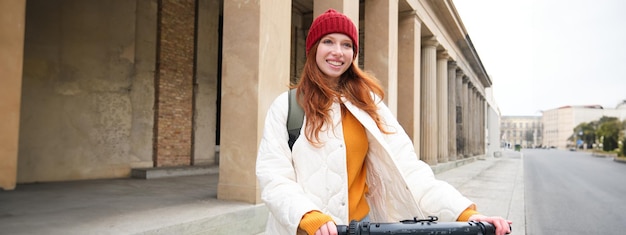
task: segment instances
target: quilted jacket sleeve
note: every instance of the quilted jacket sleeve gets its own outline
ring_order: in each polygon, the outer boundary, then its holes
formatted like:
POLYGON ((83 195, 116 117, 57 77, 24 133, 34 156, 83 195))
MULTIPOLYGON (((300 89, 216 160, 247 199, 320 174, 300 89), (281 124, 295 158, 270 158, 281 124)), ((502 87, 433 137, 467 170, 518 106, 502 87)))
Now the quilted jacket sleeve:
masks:
POLYGON ((296 234, 299 223, 303 215, 312 210, 320 210, 315 205, 308 200, 302 188, 296 181, 296 176, 292 162, 291 153, 288 144, 288 137, 286 125, 288 106, 287 92, 285 92, 275 99, 270 108, 267 114, 262 138, 259 147, 256 164, 256 174, 260 183, 261 193, 261 198, 269 209, 272 214, 271 218, 275 219, 279 224, 276 229, 282 230, 281 233, 290 234, 296 234))

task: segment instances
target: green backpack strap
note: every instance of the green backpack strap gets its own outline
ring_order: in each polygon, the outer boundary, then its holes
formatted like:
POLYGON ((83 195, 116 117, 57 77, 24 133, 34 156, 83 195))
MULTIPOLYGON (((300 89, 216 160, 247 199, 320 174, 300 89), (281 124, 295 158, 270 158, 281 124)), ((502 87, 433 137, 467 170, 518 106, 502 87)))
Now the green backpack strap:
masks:
POLYGON ((296 96, 297 93, 295 88, 288 91, 289 95, 288 104, 289 102, 289 108, 287 120, 287 127, 289 138, 288 143, 291 150, 295 142, 299 136, 302 127, 304 116, 304 112, 301 106, 298 104, 296 96))

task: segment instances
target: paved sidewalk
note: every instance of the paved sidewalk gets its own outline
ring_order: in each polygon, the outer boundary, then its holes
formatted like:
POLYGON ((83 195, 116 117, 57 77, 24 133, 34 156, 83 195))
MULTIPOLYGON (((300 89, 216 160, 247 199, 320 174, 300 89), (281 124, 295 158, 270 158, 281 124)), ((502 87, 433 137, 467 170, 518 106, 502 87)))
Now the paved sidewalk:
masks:
POLYGON ((523 160, 523 153, 505 150, 500 158, 487 158, 484 160, 478 160, 472 163, 447 171, 437 174, 436 177, 447 182, 456 187, 459 191, 477 204, 478 211, 485 215, 502 217, 512 221, 512 234, 526 234, 525 227, 524 181, 523 160))
POLYGON ((0 234, 39 234, 62 235, 109 234, 113 235, 134 234, 253 234, 249 231, 263 231, 268 211, 264 205, 254 205, 240 202, 217 200, 218 174, 205 175, 153 179, 147 180, 139 179, 90 180, 82 181, 18 185, 14 191, 0 191, 0 234))
MULTIPOLYGON (((137 179, 96 180, 55 183, 47 183, 18 185, 15 191, 0 191, 0 234, 146 234, 258 234, 262 232, 267 216, 267 208, 263 205, 255 205, 216 199, 218 174, 145 180, 137 179)), ((479 211, 487 215, 495 215, 504 217, 513 221, 513 234, 525 234, 523 169, 522 158, 519 152, 505 151, 502 157, 475 161, 437 174, 438 178, 447 181, 477 203, 479 211)))

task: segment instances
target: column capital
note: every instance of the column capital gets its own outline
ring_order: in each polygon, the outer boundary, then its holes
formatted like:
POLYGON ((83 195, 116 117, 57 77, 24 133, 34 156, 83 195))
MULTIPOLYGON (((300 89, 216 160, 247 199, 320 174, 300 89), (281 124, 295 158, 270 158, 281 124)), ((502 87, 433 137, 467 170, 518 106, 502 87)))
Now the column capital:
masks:
POLYGON ((435 36, 426 36, 428 37, 421 37, 422 47, 436 47, 440 44, 435 36))
POLYGON ((448 62, 448 66, 451 68, 454 68, 456 71, 457 67, 458 69, 457 62, 452 60, 448 62))
POLYGON ((401 17, 417 17, 417 11, 413 10, 405 10, 407 11, 403 11, 399 12, 398 16, 401 17))
POLYGON ((456 77, 459 79, 463 79, 464 73, 462 69, 458 68, 457 67, 456 73, 456 77))
POLYGON ((416 11, 404 11, 398 13, 398 18, 401 20, 405 20, 410 19, 415 20, 417 25, 421 26, 423 22, 418 16, 416 11))
POLYGON ((450 57, 449 53, 445 50, 438 50, 437 53, 437 59, 443 59, 448 60, 450 57))
POLYGON ((462 77, 462 82, 464 83, 468 83, 468 86, 470 82, 469 81, 469 77, 465 76, 462 77))

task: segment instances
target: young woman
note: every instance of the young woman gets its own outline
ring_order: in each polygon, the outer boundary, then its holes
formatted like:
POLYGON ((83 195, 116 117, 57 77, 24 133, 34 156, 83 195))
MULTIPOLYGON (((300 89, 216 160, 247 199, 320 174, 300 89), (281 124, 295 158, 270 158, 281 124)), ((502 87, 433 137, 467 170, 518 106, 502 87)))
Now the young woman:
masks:
POLYGON ((436 179, 430 167, 419 159, 410 140, 396 119, 382 101, 384 94, 376 79, 360 70, 354 62, 358 51, 358 37, 355 25, 347 16, 330 9, 313 21, 306 40, 307 56, 301 79, 296 86, 298 102, 305 112, 305 120, 299 137, 290 150, 286 125, 288 109, 288 96, 286 92, 277 97, 269 109, 265 122, 265 127, 258 153, 256 173, 262 189, 262 199, 271 211, 265 234, 294 234, 301 233, 321 235, 337 234, 336 224, 348 225, 350 221, 395 222, 416 217, 421 218, 436 216, 442 221, 485 221, 496 225, 497 234, 507 233, 511 222, 499 217, 489 217, 479 214, 475 209, 475 205, 450 185, 436 179))

